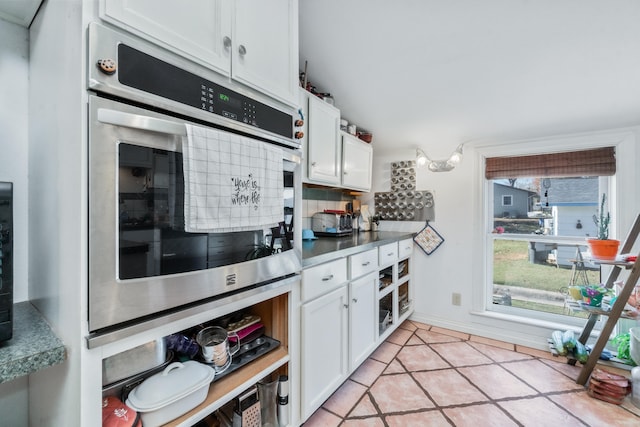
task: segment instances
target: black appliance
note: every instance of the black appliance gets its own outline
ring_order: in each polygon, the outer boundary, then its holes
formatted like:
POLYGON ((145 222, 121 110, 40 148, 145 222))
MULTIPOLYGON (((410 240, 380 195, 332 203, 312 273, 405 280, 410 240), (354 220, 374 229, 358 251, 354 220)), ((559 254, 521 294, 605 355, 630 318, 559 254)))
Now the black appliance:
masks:
POLYGON ((8 340, 12 338, 13 324, 13 189, 12 183, 4 182, 0 182, 0 342, 8 340))

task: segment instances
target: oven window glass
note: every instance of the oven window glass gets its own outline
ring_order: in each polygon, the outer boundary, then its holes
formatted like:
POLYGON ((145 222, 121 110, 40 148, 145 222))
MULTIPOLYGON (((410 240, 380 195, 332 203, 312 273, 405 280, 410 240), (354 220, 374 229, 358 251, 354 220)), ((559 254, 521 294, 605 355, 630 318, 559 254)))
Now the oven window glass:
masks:
POLYGON ((183 207, 184 185, 181 153, 150 148, 124 143, 119 143, 119 169, 118 184, 119 206, 119 234, 118 238, 119 258, 119 279, 128 279, 156 276, 200 270, 234 264, 253 259, 270 256, 292 249, 293 233, 294 192, 293 163, 284 160, 283 185, 285 207, 280 224, 276 227, 259 230, 224 233, 188 233, 184 231, 184 211, 183 207))

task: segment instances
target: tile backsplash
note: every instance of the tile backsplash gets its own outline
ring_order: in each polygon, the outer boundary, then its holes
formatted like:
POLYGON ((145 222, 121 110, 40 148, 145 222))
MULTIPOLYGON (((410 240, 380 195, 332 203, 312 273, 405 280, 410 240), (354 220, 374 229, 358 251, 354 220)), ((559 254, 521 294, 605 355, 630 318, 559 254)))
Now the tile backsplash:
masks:
POLYGON ((312 200, 303 200, 302 215, 302 225, 303 229, 311 229, 312 223, 312 217, 316 212, 320 212, 326 209, 335 210, 346 210, 346 204, 350 202, 346 200, 342 201, 312 200))
POLYGON ((302 229, 311 229, 312 225, 312 217, 316 212, 320 212, 326 209, 333 210, 346 210, 347 203, 352 202, 356 197, 344 194, 341 190, 317 188, 303 188, 302 215, 302 229))

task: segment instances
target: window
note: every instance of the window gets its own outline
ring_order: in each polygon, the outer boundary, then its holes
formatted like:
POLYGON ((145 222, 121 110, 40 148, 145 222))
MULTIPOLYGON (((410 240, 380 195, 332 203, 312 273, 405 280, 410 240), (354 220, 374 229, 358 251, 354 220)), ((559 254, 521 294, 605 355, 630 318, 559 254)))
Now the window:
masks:
POLYGON ((555 320, 570 324, 572 318, 584 319, 588 314, 566 298, 569 286, 601 282, 600 266, 589 262, 583 256, 586 251, 585 238, 595 235, 596 228, 591 216, 597 211, 600 194, 609 192, 610 176, 615 174, 616 163, 614 147, 561 153, 506 157, 488 157, 485 164, 486 189, 493 201, 489 206, 488 216, 492 225, 487 241, 490 254, 487 267, 487 310, 501 312, 545 320, 555 320))

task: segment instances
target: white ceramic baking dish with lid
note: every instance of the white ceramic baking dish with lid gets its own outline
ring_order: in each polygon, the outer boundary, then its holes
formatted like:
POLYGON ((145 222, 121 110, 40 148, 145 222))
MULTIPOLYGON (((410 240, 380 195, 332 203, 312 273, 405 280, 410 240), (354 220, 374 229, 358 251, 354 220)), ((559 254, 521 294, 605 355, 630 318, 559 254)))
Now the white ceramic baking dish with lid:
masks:
POLYGON ((194 361, 187 361, 183 363, 178 362, 172 363, 161 372, 148 378, 131 391, 126 401, 127 405, 141 414, 143 425, 149 427, 159 426, 180 416, 202 403, 206 398, 210 384, 215 375, 215 371, 210 366, 194 361))

